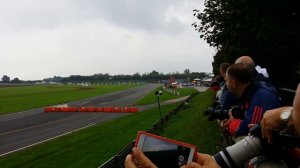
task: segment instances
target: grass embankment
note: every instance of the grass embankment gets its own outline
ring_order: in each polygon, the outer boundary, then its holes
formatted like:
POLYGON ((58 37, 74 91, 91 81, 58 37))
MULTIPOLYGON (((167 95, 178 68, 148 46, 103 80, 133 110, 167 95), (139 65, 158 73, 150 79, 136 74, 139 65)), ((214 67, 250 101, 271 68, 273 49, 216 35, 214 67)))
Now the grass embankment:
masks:
MULTIPOLYGON (((158 120, 159 116, 156 109, 152 109, 102 123, 97 125, 77 132, 51 141, 10 155, 0 158, 1 168, 12 167, 67 167, 77 168, 76 167, 94 168, 99 166, 105 162, 133 140, 139 130, 147 130, 154 122, 158 120)), ((217 151, 216 146, 220 141, 220 135, 216 123, 208 121, 206 116, 203 115, 203 112, 211 103, 212 92, 208 91, 196 96, 189 104, 185 110, 179 112, 169 120, 167 124, 164 125, 164 131, 161 135, 178 140, 197 145, 200 152, 213 153, 217 151)), ((170 111, 176 107, 178 103, 162 107, 162 112, 163 114, 170 111)))
POLYGON ((173 139, 196 145, 198 148, 199 152, 207 153, 210 154, 214 154, 220 150, 220 145, 222 140, 220 131, 218 126, 216 122, 208 121, 208 117, 204 115, 204 111, 211 106, 212 102, 213 93, 209 90, 196 96, 187 106, 187 108, 181 111, 171 118, 166 124, 163 132, 157 132, 161 135, 173 139))
POLYGON ((130 88, 135 87, 141 85, 131 84, 126 85, 91 85, 87 87, 75 85, 54 85, 32 86, 10 87, 0 87, 0 115, 20 111, 52 105, 61 103, 80 99, 99 95, 113 92, 130 88))
MULTIPOLYGON (((181 97, 187 96, 197 92, 199 92, 193 88, 189 88, 185 87, 187 88, 172 89, 175 90, 173 91, 180 92, 180 96, 177 96, 166 91, 163 91, 161 96, 159 97, 161 102, 168 100, 175 99, 181 97)), ((162 90, 162 87, 160 87, 152 91, 147 95, 141 99, 136 102, 136 105, 140 105, 153 104, 157 102, 157 97, 155 96, 155 92, 159 90, 162 90)))

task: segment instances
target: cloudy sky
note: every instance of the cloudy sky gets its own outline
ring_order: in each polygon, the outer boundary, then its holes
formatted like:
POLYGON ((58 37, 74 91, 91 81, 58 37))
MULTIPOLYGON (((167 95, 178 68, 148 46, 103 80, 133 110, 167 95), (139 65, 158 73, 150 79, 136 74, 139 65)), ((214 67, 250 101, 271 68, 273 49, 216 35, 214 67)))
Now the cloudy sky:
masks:
POLYGON ((212 70, 211 64, 215 49, 208 46, 206 42, 199 38, 199 34, 192 29, 191 24, 196 20, 193 16, 193 9, 203 9, 203 0, 41 0, 0 0, 0 79, 3 75, 7 75, 12 79, 16 77, 22 80, 37 80, 55 76, 86 75, 92 75, 97 73, 122 74, 129 74, 150 72, 154 70, 164 73, 175 72, 183 72, 186 68, 193 72, 208 72, 212 70))

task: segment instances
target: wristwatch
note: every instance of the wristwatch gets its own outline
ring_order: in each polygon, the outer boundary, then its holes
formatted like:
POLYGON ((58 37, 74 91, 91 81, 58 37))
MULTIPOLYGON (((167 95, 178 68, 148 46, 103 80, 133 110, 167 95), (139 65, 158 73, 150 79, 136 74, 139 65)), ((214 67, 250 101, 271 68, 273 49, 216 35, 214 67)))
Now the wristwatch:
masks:
POLYGON ((281 123, 282 121, 282 126, 287 127, 288 127, 288 123, 289 119, 290 118, 292 113, 293 107, 288 107, 288 108, 282 111, 280 115, 281 123))

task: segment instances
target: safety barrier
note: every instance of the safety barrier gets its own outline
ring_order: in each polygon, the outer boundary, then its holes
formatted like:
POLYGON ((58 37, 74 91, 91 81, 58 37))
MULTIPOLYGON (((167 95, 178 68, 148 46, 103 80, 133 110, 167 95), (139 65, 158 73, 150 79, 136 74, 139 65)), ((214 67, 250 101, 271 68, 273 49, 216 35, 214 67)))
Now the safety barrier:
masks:
MULTIPOLYGON (((99 168, 124 168, 124 162, 127 155, 131 152, 134 145, 135 141, 133 141, 122 150, 116 155, 100 166, 99 168)), ((200 93, 194 93, 186 99, 186 101, 182 103, 173 110, 172 111, 168 113, 159 120, 152 125, 146 132, 152 133, 157 130, 160 129, 162 129, 163 125, 163 123, 170 119, 171 116, 182 110, 186 107, 186 102, 188 102, 195 96, 200 93)))
POLYGON ((135 141, 135 140, 129 144, 116 155, 100 166, 99 168, 124 168, 124 163, 126 156, 130 153, 131 153, 133 146, 134 148, 135 141))
POLYGON ((163 91, 168 92, 171 94, 175 95, 176 96, 180 96, 180 92, 176 91, 175 90, 163 87, 163 91))
POLYGON ((283 104, 288 106, 292 105, 296 90, 285 88, 279 88, 277 89, 281 98, 282 98, 283 104))
POLYGON ((102 112, 119 113, 134 113, 138 112, 138 108, 136 107, 58 107, 54 106, 52 107, 46 107, 44 108, 44 112, 102 112))

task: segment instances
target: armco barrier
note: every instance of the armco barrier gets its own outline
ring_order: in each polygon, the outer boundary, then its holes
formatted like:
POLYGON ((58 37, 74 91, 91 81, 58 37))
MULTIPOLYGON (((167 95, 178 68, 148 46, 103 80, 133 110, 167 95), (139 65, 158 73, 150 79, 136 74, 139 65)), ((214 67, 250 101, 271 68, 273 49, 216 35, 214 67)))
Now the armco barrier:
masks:
POLYGON ((100 166, 99 168, 124 168, 124 163, 126 156, 130 153, 131 153, 133 146, 134 148, 135 141, 134 141, 129 144, 116 155, 100 166))
POLYGON ((279 88, 277 89, 279 93, 279 94, 282 99, 283 103, 283 105, 290 106, 292 105, 295 94, 296 91, 291 89, 285 88, 279 88))
MULTIPOLYGON (((131 152, 134 145, 135 141, 133 141, 116 155, 100 166, 98 167, 101 168, 124 168, 124 162, 127 155, 131 152)), ((186 99, 186 101, 182 103, 178 106, 172 111, 168 113, 159 120, 152 125, 146 132, 150 132, 151 133, 158 129, 161 129, 163 125, 163 122, 166 122, 171 116, 175 114, 181 110, 185 108, 185 103, 188 102, 195 96, 200 93, 194 93, 186 99)))

